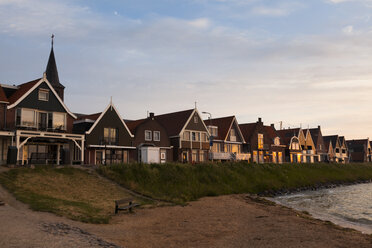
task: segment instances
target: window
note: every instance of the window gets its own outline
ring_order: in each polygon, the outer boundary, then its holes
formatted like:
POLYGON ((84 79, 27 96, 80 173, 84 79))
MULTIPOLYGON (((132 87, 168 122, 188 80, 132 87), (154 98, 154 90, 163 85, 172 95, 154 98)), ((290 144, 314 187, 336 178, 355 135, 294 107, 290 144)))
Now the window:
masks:
POLYGON ((185 131, 183 135, 183 139, 187 141, 191 140, 190 139, 190 132, 189 131, 185 131))
POLYGON ((19 126, 21 125, 21 112, 22 110, 21 109, 17 109, 16 112, 16 125, 19 126))
POLYGON ((154 141, 160 141, 160 131, 154 131, 154 141))
POLYGON ((63 113, 53 113, 53 128, 56 129, 65 130, 66 128, 66 115, 63 113))
POLYGON ((52 129, 53 127, 53 113, 48 113, 48 125, 47 123, 48 128, 52 129))
POLYGON ((345 154, 346 153, 346 149, 342 149, 342 153, 345 154))
POLYGON ((197 159, 198 155, 197 157, 198 153, 198 150, 192 150, 192 162, 197 162, 197 159))
POLYGON ((205 160, 205 152, 204 151, 200 151, 199 156, 199 160, 200 162, 204 162, 205 160))
POLYGON ((258 134, 258 149, 263 149, 263 145, 264 143, 263 138, 263 134, 258 134))
POLYGON ((236 133, 235 129, 231 129, 230 134, 230 140, 232 141, 236 141, 236 133))
POLYGON ((192 141, 200 141, 200 133, 196 132, 192 132, 192 141))
POLYGON ((194 123, 198 123, 198 116, 196 114, 194 117, 194 123))
POLYGON ((116 128, 104 128, 104 143, 107 144, 116 144, 118 140, 118 133, 116 128))
POLYGON ((206 133, 202 133, 201 136, 202 140, 200 141, 204 142, 207 142, 207 134, 206 133))
POLYGON ((152 132, 149 130, 145 130, 145 140, 147 141, 151 141, 152 139, 152 132))
POLYGON ((165 160, 166 158, 166 152, 162 151, 161 154, 161 160, 165 160))
POLYGON ((322 145, 320 143, 319 148, 319 150, 322 150, 322 145))
POLYGON ((49 99, 49 90, 45 89, 39 89, 38 98, 39 100, 44 101, 48 101, 49 99))
POLYGON ((211 136, 216 137, 218 136, 218 127, 214 126, 208 126, 209 131, 211 135, 211 136))
POLYGON ((274 140, 274 145, 280 145, 280 138, 278 137, 277 136, 274 140))
POLYGON ((21 125, 24 126, 31 127, 35 127, 36 125, 35 111, 34 110, 22 109, 21 114, 21 125))
POLYGON ((339 148, 337 148, 335 149, 336 153, 339 153, 339 148))

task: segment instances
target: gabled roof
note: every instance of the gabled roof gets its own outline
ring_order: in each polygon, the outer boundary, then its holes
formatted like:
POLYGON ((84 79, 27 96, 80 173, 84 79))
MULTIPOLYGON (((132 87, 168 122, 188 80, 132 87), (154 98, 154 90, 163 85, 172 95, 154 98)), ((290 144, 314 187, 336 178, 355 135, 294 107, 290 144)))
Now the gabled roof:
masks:
POLYGON ((208 126, 217 126, 218 128, 218 136, 214 138, 216 139, 219 140, 225 140, 226 136, 227 136, 231 126, 234 119, 234 116, 227 116, 229 117, 224 117, 212 119, 204 120, 205 124, 208 126))
POLYGON ((77 118, 67 107, 56 92, 55 90, 46 77, 46 76, 45 72, 43 78, 38 79, 19 85, 17 91, 9 97, 9 104, 6 109, 10 109, 16 106, 32 92, 41 84, 45 82, 52 92, 57 99, 69 115, 76 119, 77 118))
POLYGON ((241 131, 246 142, 249 142, 256 128, 257 123, 256 122, 254 123, 249 123, 243 124, 239 124, 239 127, 241 131))
POLYGON ((194 112, 195 109, 191 109, 187 110, 176 112, 165 114, 155 116, 155 119, 160 122, 161 125, 163 125, 167 132, 170 137, 179 135, 187 123, 191 116, 194 112))
POLYGON ((55 86, 65 88, 60 82, 59 79, 58 72, 55 59, 53 48, 53 46, 52 46, 49 58, 46 69, 46 75, 48 80, 51 84, 52 86, 57 87, 55 86))
POLYGON ((97 120, 102 113, 103 112, 98 112, 100 113, 90 114, 89 115, 83 114, 79 114, 77 118, 77 120, 93 120, 93 121, 97 120))
POLYGON ((299 133, 301 129, 299 128, 291 128, 293 129, 289 129, 277 130, 277 132, 278 134, 281 139, 281 143, 287 145, 289 145, 291 142, 292 137, 296 136, 297 138, 299 137, 299 133))
POLYGON ((363 147, 363 149, 367 149, 369 140, 367 139, 359 139, 355 140, 348 140, 346 141, 348 149, 349 148, 350 150, 350 148, 354 149, 359 147, 363 147))
POLYGON ((90 134, 103 117, 108 110, 109 108, 113 108, 120 119, 123 125, 128 132, 131 137, 135 137, 134 136, 129 129, 122 118, 117 110, 114 105, 110 102, 110 103, 106 108, 99 116, 91 127, 86 133, 86 134, 90 134))
POLYGON ((265 132, 268 137, 270 141, 270 144, 274 144, 274 140, 277 136, 278 137, 280 138, 275 128, 271 126, 264 126, 264 128, 265 132))
POLYGON ((204 120, 204 122, 206 125, 207 126, 217 126, 218 128, 218 136, 214 138, 217 140, 226 140, 228 137, 228 135, 234 123, 234 121, 237 125, 239 135, 242 139, 243 142, 245 142, 244 136, 243 135, 238 124, 235 116, 227 116, 229 117, 224 117, 212 119, 204 120))
POLYGON ((16 102, 23 96, 33 87, 43 78, 39 78, 37 79, 32 81, 19 85, 17 90, 9 97, 9 104, 12 104, 16 102))
POLYGON ((320 134, 320 129, 319 127, 317 128, 313 128, 309 129, 310 133, 311 136, 315 146, 317 147, 318 145, 318 138, 320 134))
POLYGON ((338 139, 338 135, 332 135, 328 136, 323 136, 324 142, 328 144, 330 142, 332 143, 332 147, 335 148, 336 148, 337 143, 338 139))
POLYGON ((125 121, 126 124, 130 131, 131 131, 134 135, 135 131, 139 125, 143 123, 147 120, 149 119, 138 119, 140 120, 129 121, 125 121))
POLYGON ((2 87, 0 85, 0 102, 5 103, 9 103, 9 102, 8 98, 7 98, 5 93, 2 87))

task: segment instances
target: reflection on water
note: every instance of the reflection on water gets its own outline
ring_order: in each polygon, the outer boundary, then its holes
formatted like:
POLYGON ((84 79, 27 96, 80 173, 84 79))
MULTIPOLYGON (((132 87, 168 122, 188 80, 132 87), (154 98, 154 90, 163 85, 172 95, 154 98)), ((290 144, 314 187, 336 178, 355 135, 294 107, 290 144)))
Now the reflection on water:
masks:
POLYGON ((345 186, 329 189, 324 189, 316 191, 307 191, 289 195, 276 197, 270 199, 280 204, 300 210, 308 212, 315 217, 325 220, 329 220, 339 225, 346 227, 350 227, 361 231, 365 233, 372 234, 372 183, 367 184, 361 184, 349 186, 345 186))

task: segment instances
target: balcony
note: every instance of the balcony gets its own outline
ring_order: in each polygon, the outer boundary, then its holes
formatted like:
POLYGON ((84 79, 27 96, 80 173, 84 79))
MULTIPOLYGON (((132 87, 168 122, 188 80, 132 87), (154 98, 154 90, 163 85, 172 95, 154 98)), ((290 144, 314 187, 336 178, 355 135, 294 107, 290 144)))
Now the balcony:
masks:
POLYGON ((249 153, 239 153, 241 154, 236 154, 235 156, 237 161, 238 160, 242 160, 249 161, 251 157, 251 154, 249 153))
POLYGON ((212 160, 231 160, 232 158, 231 154, 230 153, 220 152, 212 152, 210 153, 209 154, 209 159, 212 160))

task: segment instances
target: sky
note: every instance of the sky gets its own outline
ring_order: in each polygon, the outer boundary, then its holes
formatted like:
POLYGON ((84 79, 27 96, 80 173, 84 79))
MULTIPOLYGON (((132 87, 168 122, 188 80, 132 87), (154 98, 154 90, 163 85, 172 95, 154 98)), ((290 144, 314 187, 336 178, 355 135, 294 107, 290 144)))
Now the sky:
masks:
POLYGON ((266 125, 273 123, 279 128, 279 122, 283 121, 283 127, 316 127, 321 124, 323 135, 343 134, 348 139, 372 137, 372 97, 372 0, 275 0, 138 0, 134 1, 120 0, 0 0, 0 84, 21 84, 41 77, 46 67, 51 45, 50 35, 55 34, 54 49, 61 83, 65 86, 65 102, 71 111, 78 113, 96 113, 104 110, 111 98, 124 119, 138 119, 146 117, 148 111, 160 114, 194 108, 196 102, 199 112, 205 111, 211 113, 213 118, 235 115, 239 123, 255 122, 260 116, 266 125))

